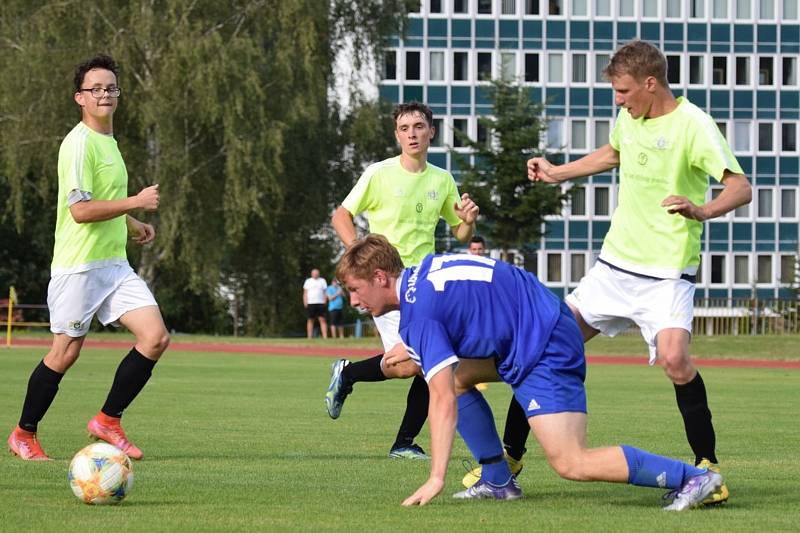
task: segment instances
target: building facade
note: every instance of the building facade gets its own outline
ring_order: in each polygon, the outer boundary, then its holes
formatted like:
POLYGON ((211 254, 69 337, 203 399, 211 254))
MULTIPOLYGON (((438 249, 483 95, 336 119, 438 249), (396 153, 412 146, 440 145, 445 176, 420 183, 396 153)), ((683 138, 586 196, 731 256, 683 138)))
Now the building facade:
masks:
MULTIPOLYGON (((713 115, 754 187, 753 203, 705 224, 697 296, 714 298, 787 297, 797 285, 798 230, 800 226, 800 0, 422 0, 419 11, 411 14, 406 36, 394 38, 382 58, 381 98, 394 102, 421 100, 433 108, 438 134, 429 156, 432 163, 452 170, 458 179, 448 148, 460 149, 452 131, 458 129, 477 139, 484 135, 476 118, 492 111, 485 94, 488 79, 499 76, 529 86, 534 100, 547 103, 547 146, 572 161, 607 143, 616 115, 613 91, 601 73, 615 49, 636 37, 656 44, 667 56, 670 88, 713 115)), ((617 170, 568 184, 579 188, 561 216, 549 218, 545 235, 523 263, 560 296, 573 289, 597 256, 617 201, 617 170)), ((712 179, 708 198, 718 194, 722 187, 712 179)))

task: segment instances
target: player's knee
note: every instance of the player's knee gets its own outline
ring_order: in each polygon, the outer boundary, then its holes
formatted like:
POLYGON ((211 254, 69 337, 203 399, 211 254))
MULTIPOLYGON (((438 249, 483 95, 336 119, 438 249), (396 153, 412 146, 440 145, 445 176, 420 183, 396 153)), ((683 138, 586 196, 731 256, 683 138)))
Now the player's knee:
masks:
POLYGON ((676 351, 667 350, 659 353, 659 358, 666 374, 674 383, 685 383, 690 381, 695 371, 689 357, 681 351, 676 351))
POLYGON ((139 343, 144 351, 146 356, 152 359, 159 359, 160 357, 168 347, 170 342, 170 335, 165 329, 160 332, 155 332, 143 339, 141 339, 139 343))
POLYGON ((585 479, 581 466, 581 462, 579 458, 565 453, 560 453, 553 456, 548 456, 548 462, 556 473, 561 477, 568 480, 581 481, 585 479))

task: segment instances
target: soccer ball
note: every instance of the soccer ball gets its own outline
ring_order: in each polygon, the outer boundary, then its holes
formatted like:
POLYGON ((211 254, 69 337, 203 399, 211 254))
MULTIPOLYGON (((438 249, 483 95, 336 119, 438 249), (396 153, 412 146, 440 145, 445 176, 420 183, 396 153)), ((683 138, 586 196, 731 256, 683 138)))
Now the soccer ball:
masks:
POLYGON ((85 447, 76 454, 69 465, 68 480, 75 496, 85 503, 98 505, 120 503, 131 490, 133 485, 133 477, 131 462, 128 456, 118 448, 105 442, 98 442, 85 447))

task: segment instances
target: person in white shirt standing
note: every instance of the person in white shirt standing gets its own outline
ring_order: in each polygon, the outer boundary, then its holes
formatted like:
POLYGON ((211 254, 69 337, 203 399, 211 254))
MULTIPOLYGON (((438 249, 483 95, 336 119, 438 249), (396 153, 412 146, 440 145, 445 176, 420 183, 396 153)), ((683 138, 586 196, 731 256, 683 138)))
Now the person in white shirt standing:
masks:
POLYGON ((327 285, 326 280, 320 276, 319 270, 315 268, 311 272, 311 276, 305 280, 303 287, 303 302, 304 306, 307 310, 307 337, 312 339, 314 330, 314 319, 319 320, 321 334, 323 338, 327 338, 327 323, 325 318, 327 298, 325 292, 327 285))

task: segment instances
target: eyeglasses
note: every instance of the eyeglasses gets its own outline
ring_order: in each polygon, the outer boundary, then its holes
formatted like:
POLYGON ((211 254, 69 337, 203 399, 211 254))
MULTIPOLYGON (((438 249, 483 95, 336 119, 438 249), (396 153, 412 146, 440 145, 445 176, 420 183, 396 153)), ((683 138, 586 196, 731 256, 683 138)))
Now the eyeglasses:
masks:
POLYGON ((93 97, 98 98, 102 98, 106 93, 111 98, 118 98, 121 94, 121 88, 117 87, 104 88, 102 87, 91 87, 93 88, 80 89, 79 92, 90 92, 93 97))

